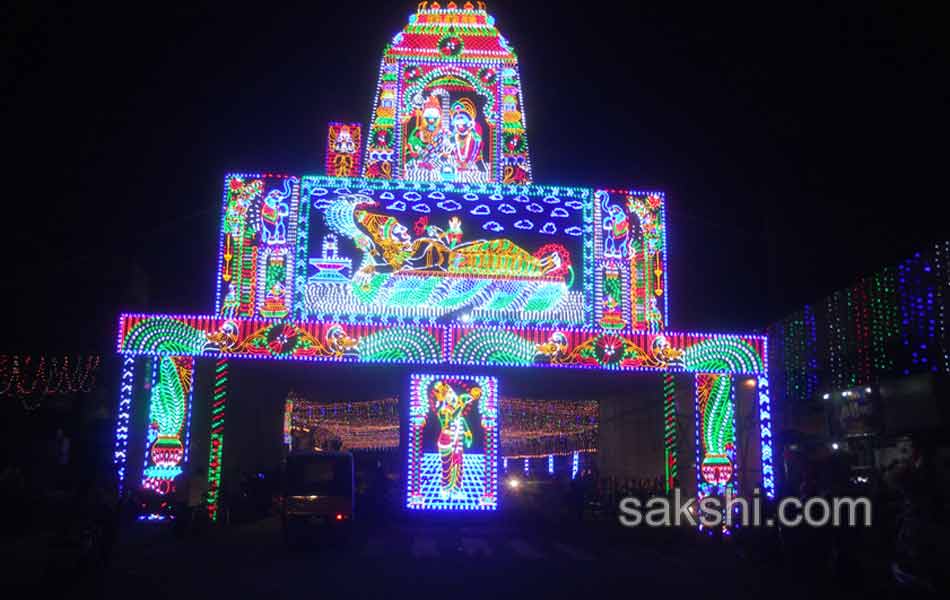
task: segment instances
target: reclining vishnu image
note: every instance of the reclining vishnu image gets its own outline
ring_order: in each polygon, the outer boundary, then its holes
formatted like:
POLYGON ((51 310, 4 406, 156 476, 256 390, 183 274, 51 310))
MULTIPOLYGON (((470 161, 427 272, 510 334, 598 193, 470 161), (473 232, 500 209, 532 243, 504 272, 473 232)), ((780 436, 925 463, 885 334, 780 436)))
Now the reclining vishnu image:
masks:
POLYGON ((461 220, 457 217, 450 218, 447 231, 435 226, 426 226, 423 235, 413 239, 408 229, 392 216, 361 209, 354 212, 354 219, 362 235, 355 240, 362 251, 373 260, 365 262, 353 279, 358 283, 368 280, 375 272, 414 273, 442 273, 450 275, 491 277, 496 276, 536 279, 555 278, 562 264, 562 257, 556 250, 536 257, 507 238, 461 242, 462 234, 461 220))

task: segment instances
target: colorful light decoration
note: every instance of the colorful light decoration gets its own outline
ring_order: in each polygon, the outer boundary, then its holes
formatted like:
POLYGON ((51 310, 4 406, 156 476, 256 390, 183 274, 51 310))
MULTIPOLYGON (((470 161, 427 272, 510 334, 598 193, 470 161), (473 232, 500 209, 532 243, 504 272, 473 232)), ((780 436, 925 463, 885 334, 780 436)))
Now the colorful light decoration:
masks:
POLYGON ((329 124, 328 131, 326 153, 326 174, 337 177, 358 177, 361 169, 362 131, 360 123, 342 123, 334 122, 329 124))
POLYGON ((291 419, 291 430, 297 434, 308 434, 316 440, 338 440, 344 450, 377 450, 398 448, 400 443, 399 400, 395 398, 358 402, 317 402, 309 401, 292 393, 289 400, 292 399, 293 413, 291 419))
POLYGON ((134 371, 135 359, 130 356, 124 356, 120 381, 120 391, 116 414, 114 437, 114 448, 113 461, 116 472, 116 480, 119 494, 121 495, 124 488, 128 451, 129 429, 134 381, 134 371))
POLYGON ((498 433, 497 380, 491 377, 440 375, 412 375, 410 381, 409 406, 409 428, 407 432, 408 464, 407 508, 419 510, 493 510, 497 508, 498 433), (424 439, 426 424, 430 419, 438 419, 438 433, 435 440, 424 439), (473 448, 477 439, 481 441, 481 448, 473 448))
POLYGON ((264 174, 236 174, 226 176, 218 265, 218 291, 216 299, 216 313, 226 316, 248 316, 283 317, 289 314, 294 291, 294 262, 297 255, 292 250, 297 239, 297 216, 299 212, 299 178, 284 175, 264 174))
POLYGON ((765 340, 763 336, 631 331, 620 334, 604 332, 597 328, 509 327, 387 323, 385 317, 372 320, 302 322, 181 315, 151 315, 131 314, 120 317, 118 351, 134 355, 229 356, 284 360, 426 364, 525 366, 641 371, 690 371, 758 374, 764 370, 765 340))
MULTIPOLYGON (((505 458, 545 458, 569 454, 579 450, 590 452, 596 451, 597 437, 598 406, 595 401, 574 402, 504 398, 498 400, 498 411, 501 423, 499 434, 501 440, 500 453, 505 458)), ((399 399, 395 398, 356 402, 313 402, 291 392, 286 403, 292 407, 290 430, 295 434, 311 438, 317 446, 323 446, 323 441, 338 440, 344 450, 383 450, 399 448, 400 442, 399 399)))
POLYGON ((710 495, 723 495, 726 489, 736 490, 735 481, 735 415, 732 380, 730 375, 699 373, 696 378, 697 462, 700 466, 698 473, 698 494, 700 498, 710 495))
POLYGON ((236 173, 226 178, 225 208, 219 256, 218 312, 224 316, 284 316, 291 310, 301 318, 321 319, 325 314, 348 314, 358 318, 382 315, 434 319, 468 306, 469 321, 492 323, 541 322, 658 329, 666 325, 666 257, 662 193, 594 191, 590 189, 537 186, 518 187, 377 181, 315 176, 298 177, 236 173), (600 229, 592 226, 602 210, 591 198, 613 195, 625 200, 624 219, 640 225, 627 228, 624 240, 602 243, 600 229), (549 240, 562 231, 560 244, 549 240))
POLYGON ((927 372, 950 373, 945 333, 945 300, 948 286, 947 269, 948 242, 937 243, 931 251, 918 253, 895 266, 884 268, 844 290, 839 290, 821 301, 804 307, 768 328, 770 346, 774 354, 772 364, 776 366, 770 378, 789 403, 811 402, 831 390, 878 383, 884 378, 927 372))
POLYGON ((549 474, 554 474, 554 456, 553 454, 549 454, 547 458, 548 475, 549 474))
POLYGON ((194 357, 170 357, 163 356, 153 359, 153 380, 149 408, 148 452, 145 459, 146 465, 143 471, 142 486, 162 494, 169 494, 175 491, 175 480, 182 473, 188 457, 189 430, 194 368, 194 357))
POLYGON ((369 179, 400 179, 428 181, 530 183, 531 170, 517 57, 484 8, 467 3, 461 7, 422 2, 405 27, 388 45, 381 62, 369 142, 367 146, 364 174, 369 179))
POLYGON ((595 316, 604 328, 622 328, 629 324, 634 328, 661 329, 668 325, 666 284, 667 276, 665 201, 661 192, 598 190, 593 193, 593 218, 595 225, 592 234, 598 278, 595 282, 595 316))
POLYGON ((663 402, 664 424, 664 450, 665 482, 667 494, 678 486, 678 468, 677 459, 678 437, 678 428, 675 397, 675 379, 673 374, 667 372, 663 377, 663 402))
POLYGON ((20 398, 90 392, 94 388, 101 361, 100 355, 78 356, 47 356, 13 355, 1 354, 0 359, 0 396, 14 395, 20 398))
POLYGON ((207 508, 210 520, 216 521, 218 517, 223 459, 224 428, 227 405, 229 370, 228 360, 220 359, 215 362, 215 374, 213 394, 211 404, 210 444, 209 455, 207 508))
POLYGON ((760 450, 763 491, 768 498, 775 499, 775 477, 773 456, 772 419, 771 401, 769 391, 769 380, 767 375, 762 375, 757 378, 757 388, 759 415, 760 450))
POLYGON ((593 256, 583 251, 583 224, 590 218, 583 201, 590 191, 529 186, 521 187, 418 184, 305 176, 302 185, 303 205, 312 205, 312 211, 299 221, 298 233, 311 241, 307 261, 314 269, 300 281, 297 312, 305 318, 320 318, 321 314, 388 315, 433 319, 468 308, 467 319, 474 322, 510 321, 584 323, 585 292, 580 282, 593 256), (550 239, 561 227, 567 235, 556 243, 550 239))
MULTIPOLYGON (((328 131, 325 175, 236 173, 225 176, 214 310, 212 315, 121 315, 116 345, 124 360, 116 436, 116 469, 125 462, 133 361, 138 356, 153 357, 145 366, 151 411, 142 484, 167 494, 188 458, 195 359, 207 357, 216 360, 209 476, 209 512, 217 517, 229 359, 243 359, 475 367, 541 367, 663 373, 667 486, 677 484, 674 372, 690 372, 722 382, 738 374, 758 376, 764 478, 774 488, 765 336, 667 332, 669 300, 665 202, 663 192, 532 185, 522 89, 516 56, 483 5, 424 2, 387 47, 381 62, 371 124, 331 123, 328 131)), ((531 435, 521 435, 515 415, 515 427, 501 446, 496 381, 486 377, 413 375, 412 423, 425 422, 432 402, 430 384, 442 383, 436 404, 467 396, 485 433, 483 453, 456 444, 423 450, 418 427, 410 432, 409 508, 490 509, 497 507, 497 456, 521 457, 526 475, 532 458, 546 458, 551 473, 555 456, 572 455, 572 477, 577 477, 581 452, 596 452, 596 416, 574 422, 534 413, 540 427, 531 435)), ((325 429, 353 447, 389 447, 399 429, 368 430, 362 416, 330 419, 323 412, 325 429)), ((890 326, 896 312, 873 306, 861 313, 858 340, 869 340, 866 330, 890 326)), ((919 312, 940 291, 911 292, 915 284, 902 275, 894 285, 919 312)), ((42 387, 35 378, 30 388, 12 361, 10 382, 2 392, 30 393, 42 387)), ((862 353, 854 374, 862 378, 883 360, 880 347, 862 353)), ((289 410, 285 433, 311 425, 296 406, 289 410)), ((713 464, 715 447, 704 473, 716 482, 725 479, 725 467, 713 464)), ((718 387, 709 406, 715 428, 723 424, 718 387)), ((845 301, 862 305, 872 301, 875 292, 849 294, 845 301)), ((816 321, 806 314, 801 330, 817 331, 816 321)), ((818 381, 806 374, 803 388, 814 389, 818 381)), ((443 422, 439 436, 459 433, 443 422)), ((829 361, 844 368, 837 351, 829 361)))

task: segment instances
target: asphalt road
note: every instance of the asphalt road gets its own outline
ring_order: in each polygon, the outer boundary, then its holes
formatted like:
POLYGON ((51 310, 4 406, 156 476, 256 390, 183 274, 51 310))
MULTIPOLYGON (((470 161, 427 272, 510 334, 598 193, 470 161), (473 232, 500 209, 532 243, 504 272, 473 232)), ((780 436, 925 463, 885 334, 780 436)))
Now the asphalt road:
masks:
POLYGON ((290 549, 283 544, 278 521, 273 518, 251 524, 218 529, 199 536, 177 539, 164 527, 140 523, 123 531, 109 568, 102 574, 61 575, 44 582, 103 598, 361 598, 553 597, 558 598, 633 597, 646 594, 679 597, 730 597, 776 597, 773 573, 738 557, 734 546, 701 539, 689 530, 629 530, 613 522, 573 524, 552 522, 515 522, 500 520, 463 523, 443 518, 436 521, 404 520, 361 524, 346 546, 323 539, 304 549, 290 549))

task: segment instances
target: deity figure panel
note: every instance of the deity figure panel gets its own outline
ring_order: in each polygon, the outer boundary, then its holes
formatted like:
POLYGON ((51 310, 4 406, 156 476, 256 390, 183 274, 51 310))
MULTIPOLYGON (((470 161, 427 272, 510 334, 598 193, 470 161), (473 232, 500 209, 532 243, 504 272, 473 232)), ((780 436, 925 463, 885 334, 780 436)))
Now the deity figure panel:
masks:
POLYGON ((291 178, 284 181, 282 190, 278 189, 271 190, 264 199, 261 208, 261 239, 264 244, 269 245, 286 244, 286 219, 290 211, 290 206, 287 200, 292 196, 292 186, 294 182, 291 178))
POLYGON ((411 180, 438 181, 490 182, 490 163, 485 160, 486 140, 490 135, 476 97, 472 95, 437 88, 416 95, 413 99, 413 111, 405 121, 404 166, 405 178, 411 180))
POLYGON ((440 431, 437 442, 441 463, 440 495, 442 499, 464 499, 464 493, 462 489, 463 463, 464 450, 471 447, 473 442, 473 433, 466 416, 471 405, 478 402, 482 392, 480 387, 474 386, 466 391, 456 392, 451 385, 438 380, 432 387, 432 402, 439 421, 440 431))
POLYGON ((360 170, 361 129, 360 124, 331 123, 328 130, 326 173, 338 177, 356 177, 360 170))

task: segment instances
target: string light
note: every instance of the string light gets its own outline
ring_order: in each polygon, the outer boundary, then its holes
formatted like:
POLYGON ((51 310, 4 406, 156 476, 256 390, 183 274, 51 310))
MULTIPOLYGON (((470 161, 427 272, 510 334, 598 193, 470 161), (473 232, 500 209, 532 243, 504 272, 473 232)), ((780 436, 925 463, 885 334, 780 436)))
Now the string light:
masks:
POLYGON ((215 362, 215 371, 214 386, 211 405, 210 443, 209 456, 207 508, 210 519, 215 522, 218 517, 223 457, 224 429, 228 395, 229 365, 227 360, 220 359, 215 362))
POLYGON ((930 252, 918 253, 895 266, 883 268, 847 289, 835 292, 813 306, 809 306, 768 327, 768 334, 780 368, 771 376, 789 403, 802 404, 835 390, 878 383, 881 379, 915 373, 948 371, 943 333, 944 313, 943 301, 948 283, 945 273, 947 242, 937 244, 930 252))
POLYGON ((386 398, 379 400, 359 402, 316 402, 305 399, 292 392, 288 399, 292 408, 291 429, 296 435, 305 434, 319 442, 323 440, 339 440, 346 450, 386 449, 399 447, 399 437, 400 427, 398 398, 386 398))
POLYGON ((665 373, 663 377, 663 401, 664 423, 664 447, 665 479, 666 489, 668 493, 678 486, 678 466, 677 462, 678 436, 678 429, 675 398, 675 379, 672 373, 665 373))
POLYGON ((573 452, 579 452, 593 454, 598 452, 597 448, 591 447, 593 448, 587 448, 580 450, 561 452, 557 452, 534 454, 515 454, 505 457, 512 459, 522 459, 527 458, 536 459, 541 458, 546 459, 549 455, 558 456, 569 456, 573 454, 573 452))
POLYGON ((119 401, 117 406, 114 436, 114 450, 113 461, 116 472, 116 480, 120 497, 124 488, 128 452, 129 428, 134 381, 134 366, 135 360, 130 356, 124 356, 120 381, 120 388, 119 401))
POLYGON ((1 354, 0 359, 0 396, 13 395, 22 398, 34 396, 47 396, 89 392, 95 387, 97 374, 101 363, 100 355, 78 356, 49 356, 13 355, 1 354))
MULTIPOLYGON (((574 402, 502 398, 497 402, 500 419, 500 451, 505 458, 535 457, 540 458, 557 455, 565 455, 577 450, 596 451, 597 441, 598 406, 596 401, 574 402)), ((286 404, 292 407, 290 430, 297 435, 309 436, 321 447, 324 440, 339 440, 344 448, 350 450, 385 450, 399 447, 399 400, 395 398, 358 402, 312 402, 291 391, 286 404)))
POLYGON ((723 495, 727 489, 735 490, 735 460, 734 399, 732 395, 732 380, 730 376, 722 374, 698 373, 695 378, 696 422, 697 481, 699 499, 711 495, 723 495))
POLYGON ((768 498, 775 499, 775 479, 773 453, 772 420, 771 402, 769 390, 769 379, 767 375, 762 375, 757 378, 759 421, 760 447, 760 456, 761 462, 763 491, 768 498))

